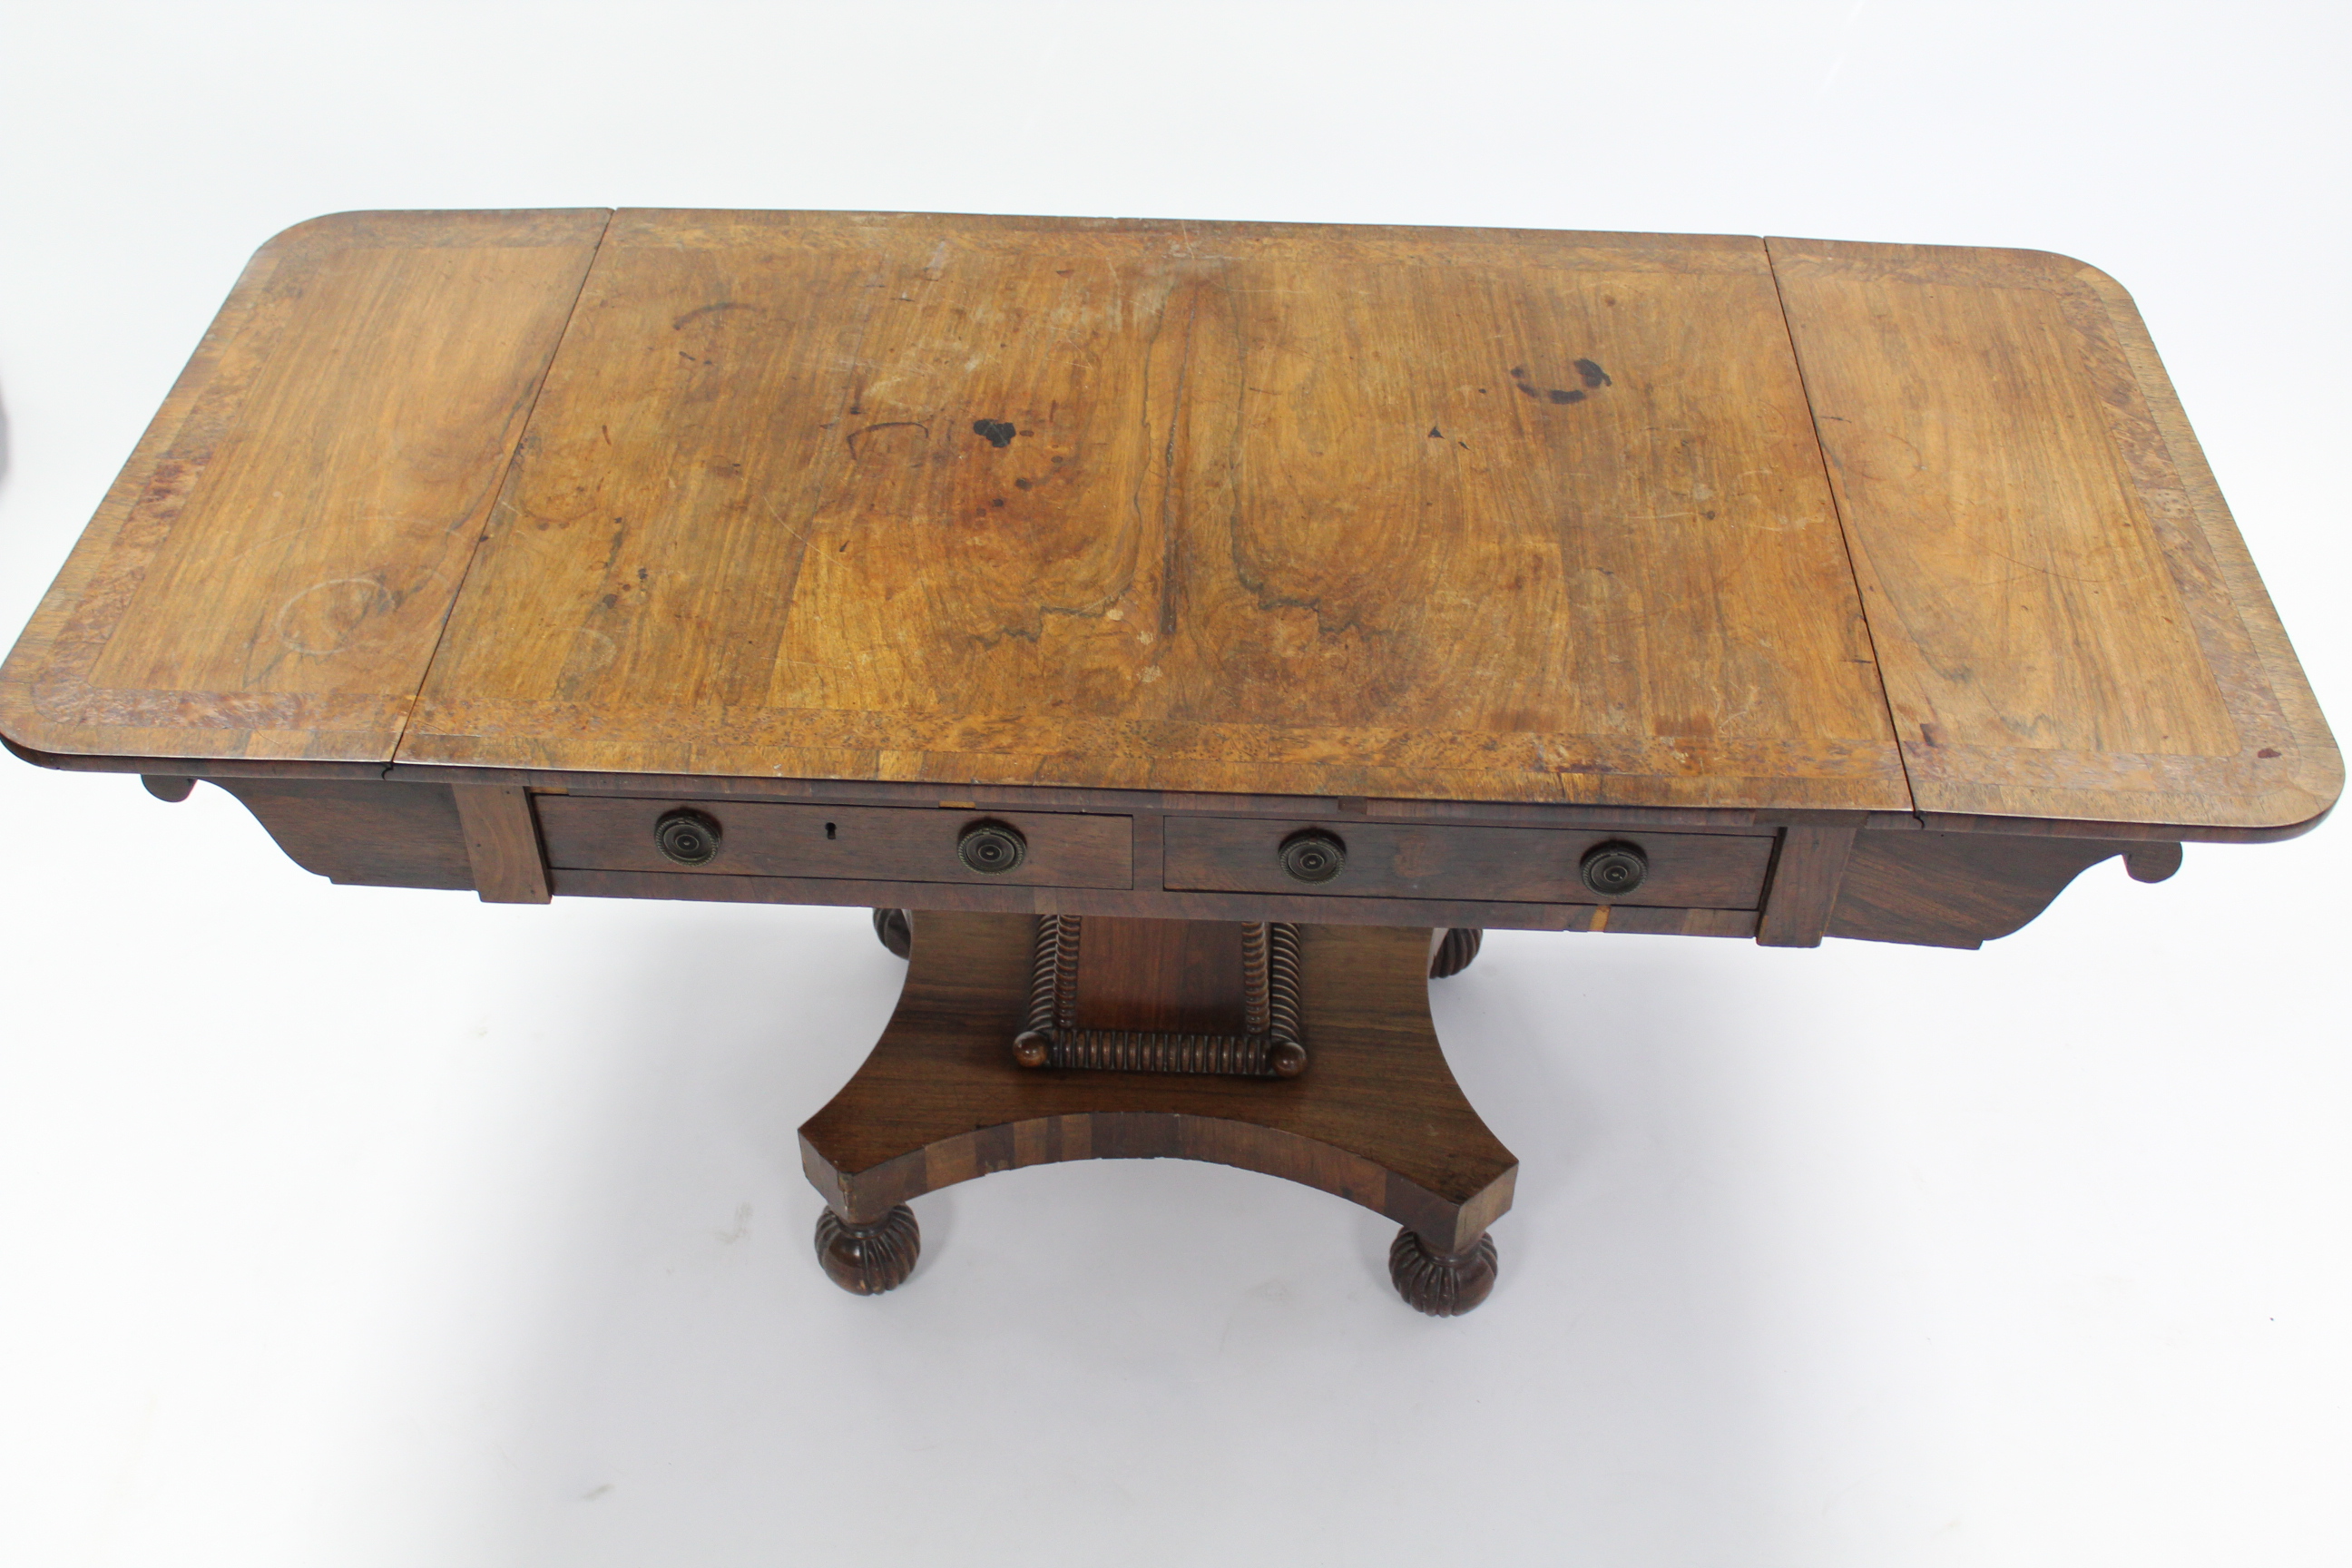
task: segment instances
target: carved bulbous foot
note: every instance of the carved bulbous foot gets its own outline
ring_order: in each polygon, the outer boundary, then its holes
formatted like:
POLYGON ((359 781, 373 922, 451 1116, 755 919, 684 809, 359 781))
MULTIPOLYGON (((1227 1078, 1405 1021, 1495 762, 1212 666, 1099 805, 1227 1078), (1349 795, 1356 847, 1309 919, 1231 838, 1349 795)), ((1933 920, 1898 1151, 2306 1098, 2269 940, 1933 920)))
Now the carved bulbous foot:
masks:
POLYGON ((908 911, 902 909, 876 908, 871 911, 876 936, 889 952, 903 959, 908 958, 911 951, 911 928, 908 911))
POLYGON ((1453 928, 1446 931, 1432 959, 1429 976, 1433 979, 1450 977, 1466 969, 1480 952, 1484 931, 1478 928, 1453 928))
POLYGON ((1402 1229, 1391 1247, 1390 1277, 1405 1301, 1419 1311, 1434 1316, 1462 1315, 1478 1306, 1490 1294, 1497 1275, 1497 1250, 1490 1236, 1483 1234, 1467 1252, 1454 1257, 1427 1250, 1420 1237, 1410 1229, 1402 1229))
POLYGON ((815 1249, 820 1262, 834 1282, 855 1294, 868 1295, 883 1293, 903 1283, 913 1270, 920 1250, 919 1228, 910 1207, 899 1204, 873 1224, 860 1226, 846 1224, 829 1207, 821 1213, 815 1228, 815 1249))

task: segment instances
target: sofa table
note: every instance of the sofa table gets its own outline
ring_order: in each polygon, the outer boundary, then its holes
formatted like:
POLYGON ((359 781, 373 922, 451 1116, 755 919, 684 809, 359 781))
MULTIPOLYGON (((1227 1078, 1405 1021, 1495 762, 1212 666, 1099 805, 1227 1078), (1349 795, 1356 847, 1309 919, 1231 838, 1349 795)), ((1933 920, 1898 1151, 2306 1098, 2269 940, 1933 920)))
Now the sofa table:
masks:
POLYGON ((562 210, 348 214, 298 225, 258 251, 0 673, 0 734, 41 765, 139 773, 166 800, 207 779, 239 798, 299 864, 341 883, 466 889, 505 902, 566 895, 865 906, 910 970, 897 1010, 866 1066, 800 1131, 825 1268, 852 1290, 900 1284, 919 1245, 908 1199, 992 1170, 1095 1156, 1214 1160, 1315 1185, 1396 1219, 1391 1276, 1414 1307, 1456 1313, 1486 1297, 1517 1165, 1455 1088, 1429 1020, 1427 984, 1468 964, 1485 928, 1690 934, 1803 948, 1832 936, 1969 948, 2019 929, 2087 866, 2118 855, 2143 881, 2171 874, 2184 842, 2284 839, 2315 824, 2340 792, 2340 758, 2129 298, 2102 272, 2050 253, 1717 237, 828 213, 562 210))

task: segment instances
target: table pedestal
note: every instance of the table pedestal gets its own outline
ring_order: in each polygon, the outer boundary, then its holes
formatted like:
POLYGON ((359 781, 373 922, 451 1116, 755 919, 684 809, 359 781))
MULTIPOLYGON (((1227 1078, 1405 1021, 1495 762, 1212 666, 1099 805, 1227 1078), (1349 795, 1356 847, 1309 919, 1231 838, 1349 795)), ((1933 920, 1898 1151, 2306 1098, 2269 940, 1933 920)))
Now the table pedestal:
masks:
POLYGON ((1211 1161, 1297 1181, 1371 1207, 1403 1226, 1391 1252, 1391 1277, 1409 1303, 1434 1315, 1465 1312, 1485 1298, 1495 1278, 1495 1247, 1486 1230, 1510 1205, 1517 1164, 1465 1100, 1444 1062, 1426 1005, 1430 975, 1456 972, 1475 952, 1475 933, 1388 928, 918 912, 904 925, 887 910, 876 921, 886 944, 910 947, 910 970, 898 1005, 871 1055, 842 1090, 799 1130, 804 1169, 830 1207, 818 1225, 818 1255, 835 1281, 863 1294, 893 1289, 911 1272, 920 1241, 908 1199, 993 1171, 1072 1159, 1175 1157, 1211 1161))

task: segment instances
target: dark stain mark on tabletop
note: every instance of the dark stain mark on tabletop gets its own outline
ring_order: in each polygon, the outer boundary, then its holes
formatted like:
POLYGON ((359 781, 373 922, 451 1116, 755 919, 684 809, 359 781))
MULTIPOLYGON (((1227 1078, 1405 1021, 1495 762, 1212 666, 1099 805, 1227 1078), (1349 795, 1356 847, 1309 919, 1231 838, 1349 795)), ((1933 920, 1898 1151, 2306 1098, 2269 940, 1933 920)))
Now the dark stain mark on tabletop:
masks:
POLYGON ((992 447, 1002 449, 1009 447, 1018 433, 1015 426, 1010 422, 982 418, 974 421, 971 427, 974 433, 989 441, 992 447))
POLYGON ((1541 388, 1530 380, 1524 366, 1511 366, 1509 374, 1515 386, 1527 396, 1556 405, 1570 405, 1583 401, 1589 391, 1612 384, 1612 379, 1598 363, 1589 359, 1580 358, 1572 363, 1583 384, 1582 388, 1541 388))

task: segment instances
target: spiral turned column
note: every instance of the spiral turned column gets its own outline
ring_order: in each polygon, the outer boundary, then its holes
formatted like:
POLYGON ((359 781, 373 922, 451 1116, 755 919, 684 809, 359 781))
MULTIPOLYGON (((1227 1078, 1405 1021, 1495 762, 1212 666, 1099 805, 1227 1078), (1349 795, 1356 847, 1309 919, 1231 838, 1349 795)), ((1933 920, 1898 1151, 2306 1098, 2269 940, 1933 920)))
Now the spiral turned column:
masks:
POLYGON ((1245 921, 1239 926, 1244 991, 1242 1034, 1077 1027, 1079 953, 1086 922, 1080 916, 1051 914, 1038 917, 1030 960, 1030 1000, 1022 1028, 1013 1041, 1013 1058, 1022 1068, 1297 1079, 1309 1064, 1301 1035, 1299 935, 1296 924, 1245 921))

